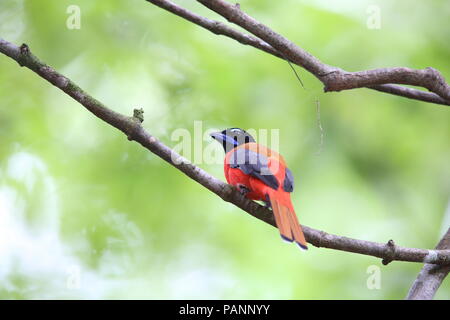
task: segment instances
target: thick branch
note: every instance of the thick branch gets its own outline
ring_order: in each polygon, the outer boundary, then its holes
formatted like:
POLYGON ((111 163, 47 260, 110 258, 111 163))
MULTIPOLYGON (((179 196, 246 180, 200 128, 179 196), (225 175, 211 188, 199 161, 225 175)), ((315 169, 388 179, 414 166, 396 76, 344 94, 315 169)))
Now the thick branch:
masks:
MULTIPOLYGON (((443 281, 450 271, 450 265, 445 265, 425 264, 412 286, 406 298, 406 299, 411 300, 431 300, 440 286, 443 281)), ((444 236, 435 248, 439 250, 450 249, 450 227, 444 236)))
MULTIPOLYGON (((46 80, 72 97, 99 118, 125 133, 129 140, 134 140, 194 180, 226 201, 232 203, 253 216, 275 227, 272 211, 244 197, 234 188, 210 175, 200 168, 194 165, 148 133, 141 125, 142 118, 140 113, 136 111, 134 117, 127 117, 109 109, 100 102, 89 95, 69 79, 41 61, 31 53, 28 47, 24 44, 20 48, 0 38, 0 52, 12 58, 21 65, 30 69, 46 80)), ((394 245, 392 240, 386 244, 354 239, 330 234, 303 225, 304 231, 307 241, 317 247, 321 247, 362 254, 382 258, 385 264, 395 260, 415 262, 425 262, 435 264, 450 264, 450 250, 428 250, 402 247, 394 245)))
POLYGON ((350 72, 324 64, 318 59, 271 29, 245 13, 241 10, 239 5, 234 5, 222 0, 196 0, 221 15, 229 21, 243 28, 266 42, 289 59, 302 66, 316 76, 325 86, 324 91, 337 91, 391 83, 404 84, 424 87, 440 96, 445 100, 450 103, 450 87, 446 82, 442 75, 436 70, 432 68, 428 68, 421 70, 417 70, 406 68, 390 68, 378 69, 356 72, 350 72))
POLYGON ((325 91, 337 91, 365 87, 379 91, 422 101, 445 105, 450 105, 450 90, 443 77, 436 70, 429 68, 422 70, 418 70, 403 68, 378 69, 358 72, 349 72, 325 64, 307 52, 244 13, 240 10, 239 6, 230 4, 224 1, 206 0, 197 0, 209 8, 217 12, 230 21, 235 23, 257 36, 255 37, 236 30, 221 22, 205 18, 189 11, 168 0, 146 0, 166 10, 192 22, 216 34, 224 35, 246 45, 250 45, 280 58, 284 59, 303 67, 323 82, 325 91), (429 92, 396 85, 390 83, 406 84, 422 86, 436 93, 429 92))

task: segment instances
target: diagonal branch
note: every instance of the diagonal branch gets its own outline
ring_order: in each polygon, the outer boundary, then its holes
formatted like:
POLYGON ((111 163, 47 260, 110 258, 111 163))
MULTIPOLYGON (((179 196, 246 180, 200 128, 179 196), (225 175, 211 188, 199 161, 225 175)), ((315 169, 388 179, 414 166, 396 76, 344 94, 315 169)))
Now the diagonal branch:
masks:
POLYGON ((283 59, 282 55, 268 44, 260 39, 251 35, 243 33, 232 28, 222 22, 206 18, 196 14, 170 1, 162 0, 146 0, 174 14, 183 18, 208 30, 217 35, 223 35, 233 39, 245 45, 249 45, 283 59))
MULTIPOLYGON (((273 215, 270 210, 244 197, 233 187, 215 178, 200 168, 192 164, 186 159, 165 145, 147 132, 141 125, 143 119, 137 111, 133 117, 125 116, 110 109, 84 91, 68 78, 59 73, 41 61, 31 53, 29 47, 25 44, 19 47, 0 38, 0 52, 18 62, 20 66, 26 67, 69 95, 97 117, 113 126, 126 134, 129 140, 134 140, 159 157, 226 201, 232 203, 253 216, 275 227, 273 215)), ((367 255, 382 258, 384 265, 395 260, 446 265, 450 264, 450 250, 431 250, 401 247, 394 244, 391 239, 387 244, 349 238, 331 234, 305 226, 303 228, 307 241, 315 246, 367 255)))
POLYGON ((324 91, 338 91, 364 87, 387 93, 422 101, 445 105, 450 105, 450 88, 437 70, 430 68, 419 70, 404 68, 392 68, 378 69, 356 72, 350 72, 324 64, 315 57, 241 11, 239 6, 230 4, 222 0, 197 0, 207 7, 215 11, 230 21, 242 27, 256 36, 246 34, 236 30, 221 22, 205 18, 181 7, 168 0, 146 0, 170 12, 196 24, 216 34, 224 35, 246 45, 250 45, 275 56, 289 61, 303 67, 317 77, 324 85, 324 91), (397 85, 391 83, 403 84, 419 86, 426 88, 432 92, 424 91, 397 85))
MULTIPOLYGON (((425 264, 411 287, 406 299, 411 300, 431 300, 440 286, 443 281, 450 271, 450 265, 443 265, 425 264)), ((446 249, 450 249, 450 227, 444 236, 440 241, 436 247, 436 249, 441 250, 446 249)))

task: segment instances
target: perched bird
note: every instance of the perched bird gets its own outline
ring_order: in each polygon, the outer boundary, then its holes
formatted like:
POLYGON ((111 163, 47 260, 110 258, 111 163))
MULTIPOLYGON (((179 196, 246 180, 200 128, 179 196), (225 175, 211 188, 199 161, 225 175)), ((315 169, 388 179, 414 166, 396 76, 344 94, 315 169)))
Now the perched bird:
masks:
POLYGON ((231 128, 219 132, 215 132, 210 134, 212 138, 221 143, 225 151, 224 170, 225 176, 228 183, 237 187, 239 191, 251 200, 259 200, 265 202, 267 206, 271 207, 274 214, 276 224, 280 232, 281 237, 285 240, 291 242, 295 241, 302 249, 307 249, 306 241, 302 230, 297 218, 290 198, 290 194, 294 188, 294 179, 291 171, 287 168, 283 157, 276 152, 268 148, 256 143, 254 138, 247 132, 239 128, 231 128))

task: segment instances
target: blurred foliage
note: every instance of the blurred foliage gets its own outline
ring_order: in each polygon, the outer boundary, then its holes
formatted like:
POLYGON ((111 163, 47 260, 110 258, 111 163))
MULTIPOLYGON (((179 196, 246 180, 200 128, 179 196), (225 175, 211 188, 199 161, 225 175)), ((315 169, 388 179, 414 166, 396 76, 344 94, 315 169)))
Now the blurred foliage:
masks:
MULTIPOLYGON (((1 298, 142 298, 395 299, 404 297, 422 265, 398 262, 385 266, 376 258, 312 247, 305 253, 281 241, 275 230, 226 203, 86 111, 71 98, 5 56, 0 56, 0 260, 1 298), (371 291, 367 286, 367 268, 372 265, 381 267, 381 289, 371 291)), ((25 42, 38 57, 72 79, 93 96, 118 111, 129 115, 136 106, 145 109, 145 127, 169 146, 177 144, 169 138, 176 128, 185 128, 192 132, 194 120, 203 120, 203 129, 230 127, 280 129, 280 148, 297 180, 293 200, 302 223, 331 233, 380 242, 394 239, 398 245, 432 249, 450 223, 445 214, 450 192, 450 109, 364 89, 324 94, 320 81, 297 67, 306 88, 301 87, 286 62, 195 26, 144 1, 99 1, 1 0, 0 5, 0 36, 17 44, 25 42), (77 4, 81 10, 81 30, 71 30, 66 27, 68 5, 77 4), (320 115, 325 140, 321 148, 315 100, 320 100, 320 115)), ((265 0, 243 0, 240 7, 326 62, 350 70, 395 66, 418 68, 433 66, 449 78, 450 30, 448 24, 450 5, 448 1, 421 2, 376 0, 369 1, 265 0), (381 8, 381 30, 371 30, 366 26, 368 4, 381 8)), ((220 19, 194 1, 178 1, 182 5, 208 17, 220 19)), ((203 169, 224 180, 221 164, 199 164, 203 169)), ((450 284, 447 278, 436 298, 450 299, 450 284)))

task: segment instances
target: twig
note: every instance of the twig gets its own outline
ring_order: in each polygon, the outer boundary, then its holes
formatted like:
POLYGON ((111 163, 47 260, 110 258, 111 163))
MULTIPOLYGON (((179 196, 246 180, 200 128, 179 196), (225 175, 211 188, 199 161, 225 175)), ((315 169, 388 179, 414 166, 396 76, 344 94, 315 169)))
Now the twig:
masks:
MULTIPOLYGON (((270 210, 244 197, 233 187, 215 178, 200 168, 192 164, 186 159, 165 145, 145 130, 142 126, 143 116, 141 110, 136 110, 133 117, 127 117, 110 109, 84 91, 68 78, 59 73, 38 59, 25 44, 19 47, 0 38, 0 52, 13 59, 23 66, 33 71, 41 77, 66 93, 99 118, 125 133, 129 140, 134 140, 153 153, 226 201, 232 203, 253 216, 275 227, 273 215, 270 210)), ((331 234, 305 226, 303 228, 307 241, 315 246, 367 255, 390 260, 417 262, 424 262, 443 265, 450 264, 450 250, 431 250, 411 248, 396 246, 394 254, 385 244, 340 236, 331 234)))

